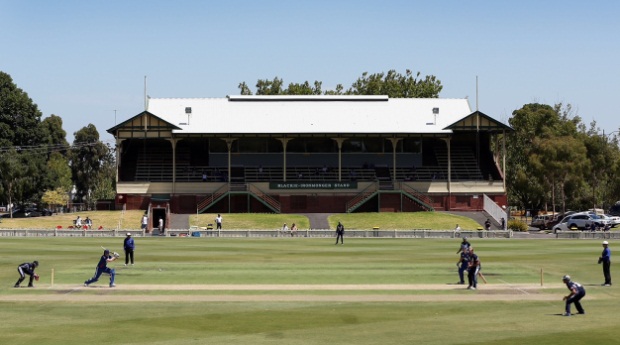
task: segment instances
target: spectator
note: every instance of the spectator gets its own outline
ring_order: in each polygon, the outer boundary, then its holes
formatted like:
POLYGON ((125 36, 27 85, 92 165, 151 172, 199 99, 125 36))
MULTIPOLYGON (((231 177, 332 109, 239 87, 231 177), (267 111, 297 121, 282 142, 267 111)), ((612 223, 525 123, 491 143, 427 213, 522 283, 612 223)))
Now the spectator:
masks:
POLYGON ((295 223, 293 223, 290 229, 291 237, 295 236, 297 232, 297 227, 295 223))
POLYGON ((141 222, 141 229, 146 232, 148 224, 148 219, 147 212, 145 212, 142 217, 141 222))
POLYGON ((158 223, 159 235, 161 236, 165 236, 165 233, 164 222, 162 217, 160 217, 158 223))
POLYGON ((221 230, 222 228, 222 222, 223 220, 220 214, 219 213, 215 219, 216 224, 216 228, 217 230, 221 230))

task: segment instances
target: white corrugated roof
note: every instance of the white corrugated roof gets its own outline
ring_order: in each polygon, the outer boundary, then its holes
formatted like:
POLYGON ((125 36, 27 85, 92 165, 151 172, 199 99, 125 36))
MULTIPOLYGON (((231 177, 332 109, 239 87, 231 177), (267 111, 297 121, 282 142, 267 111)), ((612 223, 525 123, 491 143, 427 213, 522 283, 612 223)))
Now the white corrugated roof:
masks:
POLYGON ((471 110, 467 99, 411 98, 397 98, 389 99, 385 96, 230 96, 226 98, 151 98, 148 102, 148 111, 169 122, 180 127, 175 133, 249 134, 260 133, 275 133, 294 134, 317 133, 448 133, 452 131, 442 129, 470 114, 471 110), (185 108, 191 108, 189 119, 185 108), (433 114, 433 108, 438 108, 438 115, 433 114))

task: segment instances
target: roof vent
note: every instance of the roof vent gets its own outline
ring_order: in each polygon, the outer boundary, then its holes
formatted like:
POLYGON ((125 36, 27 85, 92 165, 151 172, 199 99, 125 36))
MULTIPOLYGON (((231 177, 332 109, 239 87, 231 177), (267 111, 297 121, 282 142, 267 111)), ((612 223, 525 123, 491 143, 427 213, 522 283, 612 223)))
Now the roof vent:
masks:
POLYGON ((438 107, 434 107, 432 110, 432 112, 434 116, 434 122, 432 123, 427 123, 427 125, 436 125, 436 122, 437 116, 439 113, 439 109, 438 107))
POLYGON ((185 108, 185 112, 186 114, 188 119, 187 124, 188 126, 190 122, 190 116, 192 112, 192 108, 191 107, 187 107, 185 108))

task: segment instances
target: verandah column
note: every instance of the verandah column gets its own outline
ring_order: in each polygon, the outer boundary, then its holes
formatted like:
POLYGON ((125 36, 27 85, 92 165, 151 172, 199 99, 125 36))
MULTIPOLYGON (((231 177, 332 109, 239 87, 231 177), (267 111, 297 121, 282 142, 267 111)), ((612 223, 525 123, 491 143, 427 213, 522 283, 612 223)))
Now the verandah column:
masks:
POLYGON ((332 138, 332 140, 336 141, 336 142, 338 146, 338 182, 342 181, 342 175, 341 177, 342 169, 342 145, 345 140, 347 140, 347 138, 332 138))
POLYGON ((227 145, 228 154, 227 155, 228 160, 227 164, 228 176, 227 180, 229 185, 230 185, 231 177, 231 152, 232 146, 235 140, 237 140, 237 138, 227 138, 225 139, 224 139, 227 145))
POLYGON ((175 192, 176 184, 176 145, 178 141, 178 139, 177 139, 171 138, 173 139, 166 139, 171 143, 172 147, 172 194, 176 193, 175 192))
POLYGON ((278 140, 282 143, 283 149, 283 181, 286 182, 287 170, 287 163, 286 158, 287 150, 287 146, 288 142, 293 138, 288 138, 284 137, 282 138, 275 138, 278 140))
POLYGON ((397 145, 400 140, 402 140, 402 138, 389 138, 389 139, 392 144, 393 152, 393 182, 396 182, 397 178, 396 163, 396 151, 397 145))

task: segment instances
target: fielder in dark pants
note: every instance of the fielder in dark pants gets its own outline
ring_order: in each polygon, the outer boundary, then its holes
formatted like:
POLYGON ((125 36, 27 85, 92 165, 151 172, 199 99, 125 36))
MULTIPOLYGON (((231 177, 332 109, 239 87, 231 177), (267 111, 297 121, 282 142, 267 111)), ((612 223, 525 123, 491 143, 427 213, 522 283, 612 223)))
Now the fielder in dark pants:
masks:
POLYGON ((468 277, 469 285, 467 289, 473 290, 477 290, 477 279, 478 273, 481 268, 481 264, 478 256, 474 252, 473 247, 470 247, 468 256, 469 256, 467 272, 468 270, 468 277))
POLYGON ((466 247, 461 253, 460 258, 456 265, 457 265, 458 268, 459 280, 458 284, 464 284, 464 272, 468 269, 469 257, 469 247, 466 247))
POLYGON ((33 282, 33 278, 34 280, 37 276, 35 272, 34 273, 36 267, 38 267, 38 261, 34 261, 31 263, 22 263, 22 264, 18 266, 17 270, 20 275, 20 277, 14 286, 15 288, 19 288, 21 283, 25 280, 25 274, 30 275, 29 283, 28 287, 34 287, 33 282))
POLYGON ((580 284, 576 282, 571 281, 571 277, 567 275, 563 276, 563 281, 567 287, 570 291, 570 294, 564 297, 564 301, 566 301, 565 308, 565 312, 562 316, 571 316, 571 307, 570 305, 574 303, 577 310, 579 314, 585 314, 585 312, 580 302, 580 301, 586 294, 585 288, 580 284))
POLYGON ((339 222, 336 228, 336 232, 337 236, 336 241, 336 246, 338 243, 338 239, 340 239, 341 244, 343 244, 344 226, 339 222))
POLYGON ((134 265, 134 255, 135 245, 134 240, 131 236, 131 233, 127 233, 127 237, 125 238, 123 248, 124 246, 125 256, 125 266, 129 265, 129 261, 131 261, 131 265, 134 265))
POLYGON ((611 263, 610 261, 611 255, 611 251, 608 246, 608 241, 603 241, 602 243, 603 249, 604 247, 602 254, 599 258, 599 263, 602 263, 604 276, 605 282, 604 280, 603 286, 612 286, 610 268, 611 263))

